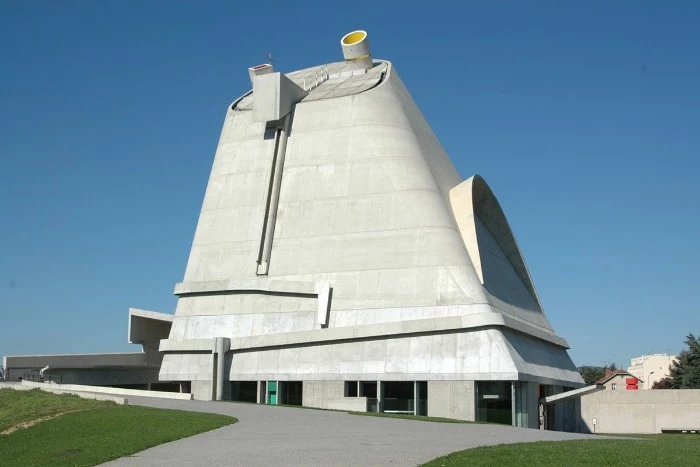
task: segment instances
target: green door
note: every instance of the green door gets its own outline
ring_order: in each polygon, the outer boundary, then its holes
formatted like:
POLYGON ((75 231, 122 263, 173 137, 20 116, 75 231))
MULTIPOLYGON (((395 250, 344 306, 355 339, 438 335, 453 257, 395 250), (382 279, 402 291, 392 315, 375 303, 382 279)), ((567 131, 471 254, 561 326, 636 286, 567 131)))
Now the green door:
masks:
POLYGON ((268 399, 267 403, 271 405, 277 405, 277 381, 268 381, 267 383, 267 387, 268 399))

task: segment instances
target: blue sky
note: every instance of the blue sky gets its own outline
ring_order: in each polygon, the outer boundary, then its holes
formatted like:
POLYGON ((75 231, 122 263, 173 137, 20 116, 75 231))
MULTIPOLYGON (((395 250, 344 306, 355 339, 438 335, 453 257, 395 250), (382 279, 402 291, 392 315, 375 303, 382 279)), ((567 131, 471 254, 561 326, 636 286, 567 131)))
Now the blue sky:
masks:
POLYGON ((678 352, 687 332, 700 333, 699 239, 700 93, 700 3, 651 1, 451 2, 353 2, 338 8, 334 2, 262 2, 0 1, 0 355, 139 350, 126 343, 128 307, 174 312, 173 285, 181 280, 227 104, 250 87, 246 67, 263 62, 263 53, 272 53, 281 72, 341 60, 339 38, 357 27, 369 31, 374 56, 392 61, 463 177, 481 173, 494 189, 514 229, 552 325, 569 343, 575 364, 629 363, 630 357, 652 352, 678 352))

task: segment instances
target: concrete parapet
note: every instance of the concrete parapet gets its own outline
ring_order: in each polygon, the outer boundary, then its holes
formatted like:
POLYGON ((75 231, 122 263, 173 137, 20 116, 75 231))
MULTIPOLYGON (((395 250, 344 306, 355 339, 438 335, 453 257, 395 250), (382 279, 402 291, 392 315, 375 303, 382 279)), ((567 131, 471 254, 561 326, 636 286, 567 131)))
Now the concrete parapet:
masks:
POLYGON ((651 390, 647 391, 602 391, 581 397, 581 411, 578 426, 578 431, 586 433, 660 433, 662 429, 670 428, 679 429, 683 428, 692 429, 700 429, 700 390, 651 390), (596 423, 594 428, 594 418, 596 423))
POLYGON ((27 391, 35 389, 39 389, 43 391, 55 394, 72 394, 85 399, 108 401, 114 402, 120 405, 128 405, 128 399, 122 397, 100 394, 91 393, 62 389, 55 389, 50 386, 55 386, 39 383, 32 383, 38 386, 32 386, 24 384, 16 384, 4 386, 19 391, 27 391))
POLYGON ((59 390, 73 392, 82 392, 122 395, 126 395, 184 400, 192 400, 192 394, 142 390, 107 387, 81 385, 67 384, 64 385, 52 383, 46 383, 32 382, 24 380, 21 385, 28 388, 38 388, 44 390, 59 390))
POLYGON ((336 410, 340 410, 358 412, 367 412, 367 397, 346 397, 341 399, 330 399, 325 401, 322 408, 336 410))

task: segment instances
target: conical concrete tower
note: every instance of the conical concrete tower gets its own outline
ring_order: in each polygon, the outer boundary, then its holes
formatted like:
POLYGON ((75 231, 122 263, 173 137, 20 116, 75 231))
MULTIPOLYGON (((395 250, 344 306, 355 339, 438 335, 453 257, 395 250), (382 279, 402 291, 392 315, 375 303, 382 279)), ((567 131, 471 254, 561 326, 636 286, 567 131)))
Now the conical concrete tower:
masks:
POLYGON ((502 209, 484 180, 477 175, 463 182, 390 62, 372 59, 366 32, 356 30, 340 40, 345 60, 281 75, 266 64, 249 69, 253 90, 236 100, 227 110, 183 282, 176 285, 177 308, 169 339, 160 342, 164 356, 160 380, 189 381, 196 398, 230 398, 271 403, 300 403, 315 407, 362 406, 385 411, 395 403, 401 410, 470 419, 493 419, 499 414, 522 426, 536 426, 537 397, 583 383, 566 351, 567 342, 555 334, 543 312, 535 287, 502 209))

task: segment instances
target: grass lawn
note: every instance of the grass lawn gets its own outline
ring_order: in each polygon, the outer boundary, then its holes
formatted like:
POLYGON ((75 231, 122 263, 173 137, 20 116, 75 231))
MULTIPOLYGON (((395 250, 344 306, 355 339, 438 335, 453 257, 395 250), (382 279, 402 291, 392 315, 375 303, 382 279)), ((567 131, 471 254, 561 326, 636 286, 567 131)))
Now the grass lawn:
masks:
POLYGON ((121 406, 111 402, 82 399, 73 395, 55 395, 38 390, 26 391, 17 391, 10 389, 0 389, 0 431, 17 424, 60 413, 71 412, 0 437, 0 466, 53 465, 87 466, 97 464, 138 452, 157 445, 221 427, 236 422, 236 418, 220 415, 132 406, 121 406))
POLYGON ((609 439, 552 442, 524 443, 483 447, 456 452, 436 459, 423 465, 431 467, 472 465, 483 466, 617 466, 683 466, 700 465, 700 435, 687 435, 659 434, 657 435, 634 435, 642 439, 607 440, 609 439))

